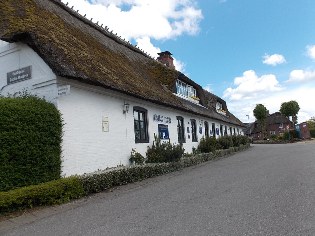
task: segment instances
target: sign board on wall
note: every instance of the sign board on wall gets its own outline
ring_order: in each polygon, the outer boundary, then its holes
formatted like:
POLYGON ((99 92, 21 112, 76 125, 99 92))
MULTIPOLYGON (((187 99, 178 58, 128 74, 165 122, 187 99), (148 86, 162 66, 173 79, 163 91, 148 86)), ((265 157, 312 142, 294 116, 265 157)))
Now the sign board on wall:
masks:
POLYGON ((26 66, 28 67, 21 68, 17 70, 12 71, 7 73, 7 85, 19 82, 26 80, 31 79, 32 75, 31 72, 31 66, 26 66))
POLYGON ((60 96, 69 95, 70 93, 70 85, 61 85, 59 86, 58 87, 58 96, 60 96))
POLYGON ((153 116, 153 120, 154 122, 167 123, 165 124, 171 123, 171 118, 166 116, 155 114, 153 116))
POLYGON ((169 134, 168 125, 159 124, 158 126, 159 138, 162 139, 169 139, 169 134))
POLYGON ((109 132, 109 118, 107 117, 103 117, 102 120, 102 131, 105 132, 109 132))

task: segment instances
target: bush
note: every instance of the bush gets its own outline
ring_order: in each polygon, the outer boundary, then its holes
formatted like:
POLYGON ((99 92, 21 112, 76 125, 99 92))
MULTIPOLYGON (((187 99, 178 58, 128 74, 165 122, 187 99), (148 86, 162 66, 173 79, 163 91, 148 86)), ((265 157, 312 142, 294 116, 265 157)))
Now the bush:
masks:
POLYGON ((143 165, 139 165, 122 168, 115 170, 106 171, 92 174, 87 174, 79 177, 84 187, 85 194, 95 193, 110 189, 115 186, 119 186, 149 178, 161 175, 182 169, 191 166, 199 164, 227 154, 224 150, 219 150, 212 153, 204 153, 192 156, 188 156, 184 157, 176 162, 160 163, 154 163, 143 165))
POLYGON ((31 208, 37 206, 59 204, 67 202, 72 199, 76 199, 81 197, 85 195, 84 191, 83 186, 78 177, 70 177, 43 183, 38 185, 34 185, 12 190, 5 192, 0 192, 0 212, 8 212, 27 208, 31 208))
POLYGON ((312 138, 315 138, 315 130, 313 128, 311 131, 310 129, 310 134, 312 138))
POLYGON ((201 138, 199 144, 197 148, 197 151, 200 153, 209 153, 215 151, 217 148, 217 142, 216 138, 211 137, 207 137, 205 138, 201 138))
POLYGON ((286 140, 293 140, 299 137, 298 134, 299 133, 295 130, 290 130, 289 132, 285 132, 283 136, 283 139, 286 140))
POLYGON ((145 160, 145 159, 138 151, 137 153, 135 149, 132 149, 131 154, 129 159, 132 164, 134 163, 137 164, 143 164, 145 160))
POLYGON ((0 187, 0 191, 6 191, 14 188, 41 183, 60 178, 61 168, 61 156, 62 124, 61 115, 54 105, 39 98, 28 96, 16 98, 0 98, 0 187))
POLYGON ((241 143, 241 137, 243 136, 238 136, 234 135, 230 138, 232 138, 233 145, 231 146, 235 147, 239 147, 241 143))
POLYGON ((249 144, 251 142, 249 138, 250 137, 244 136, 238 136, 238 137, 240 140, 240 144, 245 145, 249 144))
POLYGON ((217 140, 219 150, 220 149, 228 149, 233 146, 233 142, 231 136, 221 136, 223 137, 219 137, 217 140))
POLYGON ((204 153, 193 156, 187 156, 176 162, 162 163, 139 165, 91 174, 87 174, 82 176, 76 176, 57 180, 33 186, 24 187, 6 192, 0 192, 0 214, 3 213, 37 206, 58 204, 70 201, 72 199, 76 199, 89 194, 99 192, 118 186, 134 182, 179 170, 183 168, 199 164, 231 153, 235 151, 240 151, 249 147, 249 144, 225 150, 217 150, 211 153, 204 153))
POLYGON ((147 158, 147 163, 154 163, 173 162, 177 161, 183 156, 184 152, 184 149, 181 144, 175 145, 176 144, 171 144, 170 141, 166 142, 162 142, 159 138, 155 136, 155 140, 153 143, 152 147, 148 147, 146 154, 147 158))

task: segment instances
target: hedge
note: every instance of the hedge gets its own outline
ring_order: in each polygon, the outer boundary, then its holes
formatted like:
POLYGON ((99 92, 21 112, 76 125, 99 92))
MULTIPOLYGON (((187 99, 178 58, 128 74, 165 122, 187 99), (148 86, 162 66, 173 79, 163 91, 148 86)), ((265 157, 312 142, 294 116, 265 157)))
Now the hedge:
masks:
POLYGON ((49 103, 42 99, 35 97, 25 96, 16 98, 8 98, 0 97, 0 191, 5 191, 19 187, 37 184, 60 178, 61 168, 61 152, 62 130, 62 122, 60 113, 53 104, 49 103))
POLYGON ((81 197, 85 195, 82 183, 77 177, 70 177, 43 183, 38 185, 34 185, 12 190, 5 192, 0 192, 0 211, 1 213, 24 209, 29 208, 36 206, 51 205, 64 203, 69 201, 72 199, 76 199, 81 197))
POLYGON ((0 212, 4 213, 27 208, 31 208, 35 206, 58 204, 70 201, 71 199, 75 199, 112 188, 112 187, 119 186, 157 176, 175 171, 221 157, 226 156, 235 152, 244 150, 250 146, 250 144, 238 146, 223 150, 216 150, 211 153, 204 153, 183 157, 178 162, 161 163, 138 165, 111 170, 78 176, 68 177, 34 186, 24 187, 6 192, 0 192, 0 212))

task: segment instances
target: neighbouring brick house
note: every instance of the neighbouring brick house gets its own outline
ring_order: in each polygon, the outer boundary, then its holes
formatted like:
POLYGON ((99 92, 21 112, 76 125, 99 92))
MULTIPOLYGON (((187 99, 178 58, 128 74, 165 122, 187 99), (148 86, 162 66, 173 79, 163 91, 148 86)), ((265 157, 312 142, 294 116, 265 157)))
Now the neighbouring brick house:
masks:
MULTIPOLYGON (((265 133, 266 137, 269 137, 273 135, 277 135, 275 136, 281 135, 288 130, 293 128, 293 125, 291 121, 286 117, 279 112, 275 112, 275 113, 269 115, 266 120, 266 128, 265 133)), ((262 139, 262 131, 260 125, 258 121, 255 121, 255 122, 247 124, 247 129, 246 127, 245 134, 248 136, 253 138, 254 139, 262 139)))

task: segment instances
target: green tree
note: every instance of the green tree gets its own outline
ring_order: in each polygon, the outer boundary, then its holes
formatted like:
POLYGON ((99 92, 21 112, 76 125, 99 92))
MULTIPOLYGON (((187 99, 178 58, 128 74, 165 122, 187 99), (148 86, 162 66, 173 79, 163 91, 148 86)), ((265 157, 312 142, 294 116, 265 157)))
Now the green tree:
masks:
POLYGON ((297 122, 297 115, 300 109, 299 105, 296 101, 292 100, 292 101, 282 103, 280 108, 280 112, 285 116, 288 118, 291 116, 292 116, 292 120, 295 125, 297 122))
POLYGON ((310 120, 306 121, 308 124, 310 130, 315 130, 315 117, 312 117, 310 120))
POLYGON ((269 112, 265 106, 261 104, 257 104, 254 110, 253 109, 253 113, 257 121, 259 122, 262 134, 262 138, 264 138, 266 130, 266 119, 269 113, 269 112))

